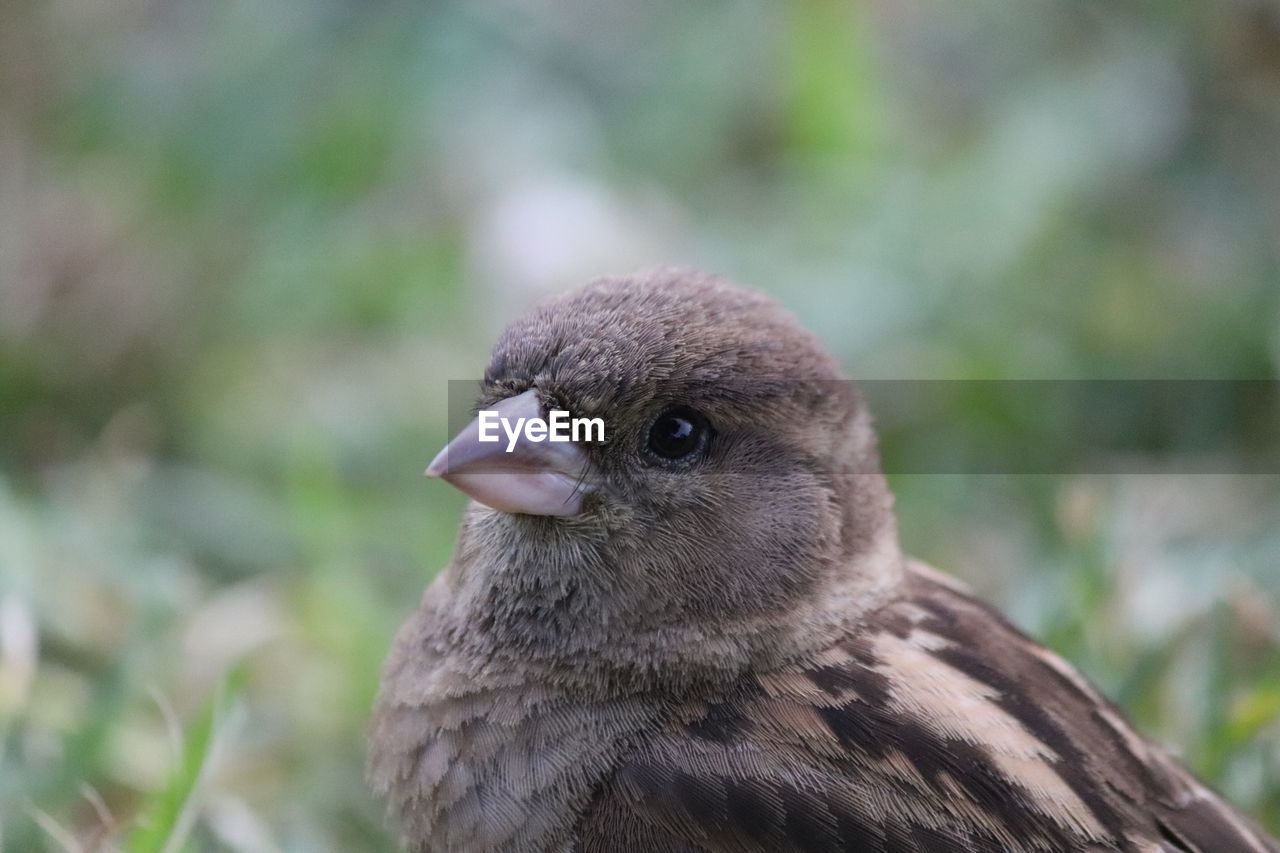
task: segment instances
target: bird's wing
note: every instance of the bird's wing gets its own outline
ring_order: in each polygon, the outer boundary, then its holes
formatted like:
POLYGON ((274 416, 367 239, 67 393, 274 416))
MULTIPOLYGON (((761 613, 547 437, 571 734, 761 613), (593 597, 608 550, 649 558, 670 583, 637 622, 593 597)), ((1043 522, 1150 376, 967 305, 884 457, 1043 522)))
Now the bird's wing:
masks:
POLYGON ((927 575, 914 572, 906 597, 882 610, 835 647, 801 665, 744 679, 731 693, 681 705, 660 731, 636 751, 597 798, 580 827, 580 849, 736 851, 1142 851, 1172 853, 1277 853, 1278 847, 1144 739, 1062 659, 1023 636, 991 609, 927 575))

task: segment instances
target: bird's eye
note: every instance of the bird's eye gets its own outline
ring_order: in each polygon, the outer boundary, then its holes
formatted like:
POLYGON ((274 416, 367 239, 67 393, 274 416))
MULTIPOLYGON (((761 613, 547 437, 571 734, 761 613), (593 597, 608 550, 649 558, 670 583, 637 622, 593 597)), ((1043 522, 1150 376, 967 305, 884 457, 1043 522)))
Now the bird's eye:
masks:
POLYGON ((672 461, 686 459, 704 450, 711 431, 710 426, 705 418, 689 407, 677 406, 662 411, 652 422, 648 430, 647 445, 649 452, 662 459, 672 461))

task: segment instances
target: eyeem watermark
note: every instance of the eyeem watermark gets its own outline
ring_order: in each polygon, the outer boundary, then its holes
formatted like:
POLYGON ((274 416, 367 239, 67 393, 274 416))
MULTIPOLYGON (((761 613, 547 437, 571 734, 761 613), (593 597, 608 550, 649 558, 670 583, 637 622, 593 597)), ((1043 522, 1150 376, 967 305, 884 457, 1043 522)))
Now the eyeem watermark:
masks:
MULTIPOLYGON (((947 475, 1208 474, 1280 476, 1280 379, 920 380, 877 380, 858 381, 856 391, 875 420, 880 450, 879 470, 895 475, 947 475)), ((449 380, 447 429, 439 436, 446 441, 476 419, 475 400, 484 392, 481 380, 449 380)), ((748 375, 718 387, 717 399, 750 401, 758 397, 785 398, 788 388, 774 377, 757 380, 748 375)), ((528 425, 506 410, 510 424, 504 439, 500 411, 487 413, 486 442, 500 442, 499 449, 511 448, 511 436, 525 436, 528 425)), ((566 414, 555 413, 556 426, 532 427, 536 436, 562 442, 566 414)), ((652 400, 634 403, 630 414, 659 410, 667 403, 660 387, 652 400)), ((797 383, 799 412, 812 404, 813 383, 797 383)), ((828 395, 851 394, 854 382, 839 380, 824 388, 828 395)), ((739 433, 758 428, 746 419, 732 428, 739 433)), ((712 425, 727 435, 730 429, 711 416, 712 425)), ((603 428, 593 424, 591 438, 599 438, 603 428)), ((607 440, 618 440, 611 427, 607 440)), ((560 405, 572 407, 572 397, 560 405)), ((520 413, 533 417, 532 408, 520 413)))
POLYGON ((501 441, 500 429, 507 436, 506 452, 512 453, 522 433, 527 441, 538 443, 545 441, 556 442, 604 442, 604 422, 602 418, 571 418, 568 410, 550 409, 546 420, 540 417, 517 417, 513 421, 495 410, 482 410, 478 412, 479 442, 493 443, 501 441))

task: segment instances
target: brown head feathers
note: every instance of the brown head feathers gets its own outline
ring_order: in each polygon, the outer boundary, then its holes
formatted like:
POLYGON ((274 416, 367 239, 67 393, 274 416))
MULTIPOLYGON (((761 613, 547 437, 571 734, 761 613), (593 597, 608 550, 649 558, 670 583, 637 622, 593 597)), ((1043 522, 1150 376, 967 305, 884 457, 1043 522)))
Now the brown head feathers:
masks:
POLYGON ((831 355, 777 303, 715 277, 680 269, 663 269, 628 278, 600 280, 536 308, 504 331, 485 375, 482 406, 534 389, 545 405, 604 420, 606 443, 584 446, 594 488, 581 514, 570 518, 511 514, 479 508, 468 514, 453 571, 486 588, 474 630, 494 632, 494 640, 547 663, 559 656, 565 669, 619 665, 611 680, 659 674, 669 685, 685 667, 703 677, 708 664, 737 670, 793 652, 781 638, 805 624, 801 647, 811 647, 826 585, 845 586, 861 559, 866 563, 863 585, 870 588, 894 570, 894 534, 886 488, 876 466, 870 421, 831 355), (656 418, 673 409, 701 419, 706 441, 694 454, 670 460, 648 447, 656 418), (685 641, 702 649, 720 642, 728 659, 689 654, 685 641))

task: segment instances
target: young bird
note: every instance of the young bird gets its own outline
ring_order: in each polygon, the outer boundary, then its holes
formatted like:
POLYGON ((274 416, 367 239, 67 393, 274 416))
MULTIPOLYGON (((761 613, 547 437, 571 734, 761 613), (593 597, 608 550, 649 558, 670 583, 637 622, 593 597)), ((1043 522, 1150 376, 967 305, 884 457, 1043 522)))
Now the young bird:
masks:
POLYGON ((684 269, 661 269, 630 277, 600 280, 533 310, 504 331, 485 374, 481 405, 513 420, 558 409, 605 420, 605 442, 479 442, 476 422, 461 432, 428 469, 472 496, 453 557, 399 633, 384 672, 372 732, 371 780, 397 811, 412 851, 1100 851, 1278 853, 1277 845, 1145 739, 1063 659, 1027 638, 954 582, 902 555, 868 412, 823 347, 772 301, 715 277, 684 269))

